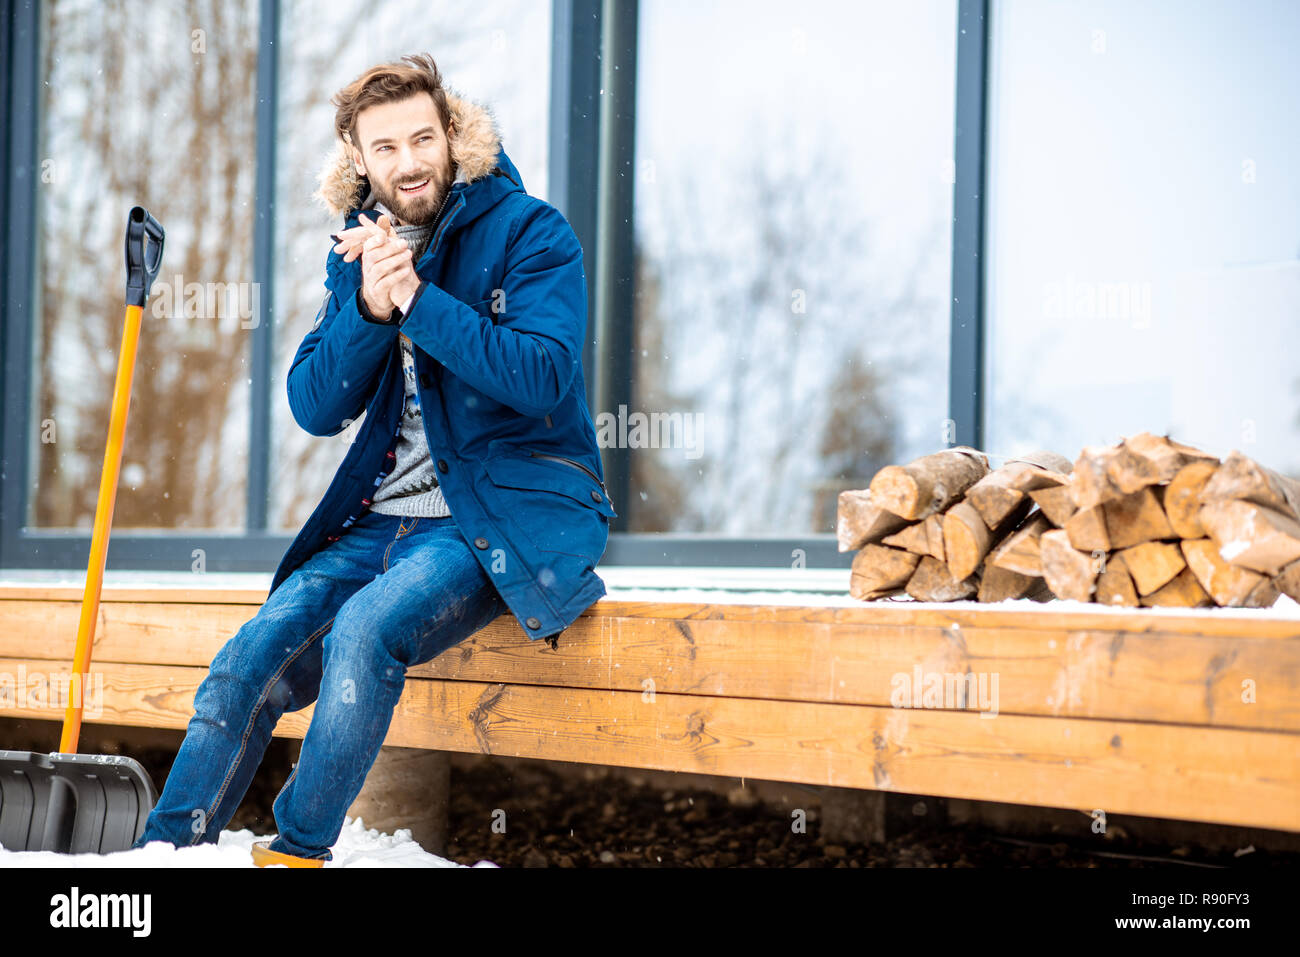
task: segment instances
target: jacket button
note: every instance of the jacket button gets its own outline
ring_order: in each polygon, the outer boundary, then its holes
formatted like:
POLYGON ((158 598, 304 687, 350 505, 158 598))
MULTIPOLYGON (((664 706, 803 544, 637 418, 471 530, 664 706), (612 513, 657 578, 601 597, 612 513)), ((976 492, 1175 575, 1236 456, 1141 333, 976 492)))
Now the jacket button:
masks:
POLYGON ((482 537, 478 537, 473 541, 476 547, 481 550, 487 549, 489 545, 488 540, 482 537))
POLYGON ((591 497, 594 502, 599 503, 602 501, 602 497, 601 493, 593 490, 589 493, 591 497))
POLYGON ((540 621, 534 617, 530 617, 525 620, 525 623, 529 629, 538 629, 540 626, 540 621))
POLYGON ((426 388, 431 387, 431 378, 428 372, 421 374, 421 384, 426 388))
POLYGON ((444 474, 448 472, 448 465, 445 460, 439 459, 437 462, 437 466, 440 471, 444 473, 444 474))

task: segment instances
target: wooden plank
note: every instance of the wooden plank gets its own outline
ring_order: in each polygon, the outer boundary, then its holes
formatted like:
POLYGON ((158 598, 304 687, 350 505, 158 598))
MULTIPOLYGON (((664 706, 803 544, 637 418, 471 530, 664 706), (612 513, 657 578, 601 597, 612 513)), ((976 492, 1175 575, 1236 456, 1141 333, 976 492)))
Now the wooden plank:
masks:
MULTIPOLYGON (((758 778, 1044 806, 1071 808, 1300 831, 1300 751, 1294 734, 1131 722, 1007 715, 985 718, 977 711, 770 701, 702 695, 595 690, 480 682, 410 679, 395 710, 385 745, 758 778)), ((111 667, 103 714, 91 722, 184 728, 203 669, 111 667)), ((314 707, 282 717, 276 736, 301 738, 308 728, 314 707)), ((19 717, 50 718, 50 714, 18 712, 19 717)))
MULTIPOLYGON (((1010 627, 1074 629, 1113 629, 1128 632, 1158 631, 1191 634, 1290 637, 1300 636, 1300 617, 1267 609, 1232 610, 1214 609, 1182 613, 1136 610, 1059 608, 1059 603, 1018 607, 913 603, 856 603, 841 605, 795 604, 768 605, 757 599, 752 604, 638 600, 603 598, 585 610, 579 619, 624 618, 714 619, 802 623, 886 624, 979 627, 1010 627)), ((38 645, 27 639, 18 653, 44 657, 70 657, 82 595, 66 594, 63 602, 24 607, 26 588, 21 597, 9 601, 10 593, 0 588, 0 655, 12 620, 36 619, 51 622, 51 614, 72 614, 72 636, 65 635, 66 627, 47 627, 39 631, 38 645), (54 642, 66 641, 67 652, 54 642)), ((244 590, 236 612, 221 612, 228 635, 256 613, 266 594, 244 590)), ((157 591, 148 591, 154 598, 137 605, 132 614, 139 614, 146 603, 172 609, 189 603, 158 598, 157 591)), ((106 616, 119 599, 101 599, 101 614, 106 616)), ((200 597, 196 602, 201 610, 212 606, 200 597)), ((844 589, 848 596, 849 572, 845 568, 844 589)), ((119 602, 127 606, 137 603, 129 598, 119 602)), ((201 622, 202 614, 190 620, 201 622)))
MULTIPOLYGON (((196 584, 192 587, 158 585, 142 586, 104 583, 101 592, 100 602, 148 602, 218 604, 262 604, 268 596, 268 589, 240 587, 236 588, 204 586, 196 574, 196 584)), ((84 585, 8 584, 0 587, 0 600, 55 601, 82 601, 84 585)))
POLYGON ((846 606, 778 605, 651 601, 600 599, 582 617, 626 617, 669 618, 686 620, 723 619, 738 621, 779 621, 795 623, 840 623, 956 626, 967 627, 1012 627, 1065 629, 1109 629, 1130 632, 1156 631, 1189 634, 1265 637, 1300 637, 1300 617, 1267 609, 1217 610, 1178 613, 1098 608, 1061 610, 1058 603, 1011 608, 942 604, 926 605, 909 602, 864 604, 846 606))
MULTIPOLYGON (((395 746, 438 748, 600 764, 609 764, 1046 806, 1078 808, 1300 831, 1300 750, 1293 735, 1117 722, 1007 716, 987 720, 972 712, 868 707, 659 694, 648 703, 639 692, 597 692, 539 687, 416 681, 399 706, 386 743, 395 746)), ((300 714, 292 733, 304 734, 310 718, 300 714)))
MULTIPOLYGON (((409 671, 414 676, 637 691, 648 680, 659 690, 676 693, 888 705, 894 680, 920 666, 926 672, 999 674, 1002 712, 1176 722, 1214 726, 1300 731, 1300 637, 1199 636, 1180 633, 947 626, 823 624, 711 619, 581 618, 565 633, 557 650, 525 638, 513 618, 503 617, 444 654, 409 671), (1271 690, 1254 702, 1241 700, 1247 680, 1271 690)), ((226 638, 159 641, 158 629, 110 629, 91 666, 146 661, 205 668, 226 638)), ((3 658, 32 660, 10 637, 0 642, 3 658)), ((43 662, 40 671, 69 669, 71 641, 64 656, 43 662)))
MULTIPOLYGON (((244 623, 254 617, 261 606, 242 604, 100 601, 91 664, 100 660, 162 664, 207 664, 223 643, 235 634, 244 623)), ((0 657, 42 657, 71 663, 80 615, 80 601, 51 601, 35 599, 0 600, 0 657)))

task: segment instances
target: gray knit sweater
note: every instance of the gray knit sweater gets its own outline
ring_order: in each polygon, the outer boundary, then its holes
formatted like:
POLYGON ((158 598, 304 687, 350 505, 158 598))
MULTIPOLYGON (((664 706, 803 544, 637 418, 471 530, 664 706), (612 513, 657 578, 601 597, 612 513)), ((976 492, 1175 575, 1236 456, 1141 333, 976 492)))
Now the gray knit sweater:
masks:
MULTIPOLYGON (((406 516, 439 517, 449 516, 450 512, 437 479, 436 469, 430 455, 419 398, 412 343, 406 335, 400 334, 405 395, 405 405, 397 444, 395 450, 396 461, 393 468, 373 494, 370 509, 381 514, 406 516)), ((417 261, 426 248, 432 233, 431 225, 397 225, 395 230, 409 245, 417 261)), ((396 217, 380 203, 375 203, 374 208, 377 214, 386 214, 396 223, 396 217)))

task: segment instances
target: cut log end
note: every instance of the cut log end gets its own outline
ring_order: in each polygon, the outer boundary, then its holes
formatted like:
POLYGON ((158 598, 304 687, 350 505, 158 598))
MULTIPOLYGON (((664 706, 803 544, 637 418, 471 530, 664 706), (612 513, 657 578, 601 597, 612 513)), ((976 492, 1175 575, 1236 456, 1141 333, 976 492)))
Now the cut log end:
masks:
POLYGON ((870 543, 875 543, 906 525, 908 521, 883 509, 873 502, 870 489, 840 491, 837 501, 837 519, 836 528, 838 551, 843 552, 857 550, 870 543))
POLYGON ((1132 579, 1122 556, 1112 554, 1105 561, 1096 583, 1095 598, 1096 603, 1110 606, 1137 607, 1139 603, 1139 597, 1132 579))
POLYGON ((898 549, 882 545, 870 544, 861 550, 853 560, 850 578, 850 593, 852 597, 864 600, 871 600, 904 586, 908 581, 920 560, 920 556, 898 549))
POLYGON ((922 457, 902 466, 896 465, 886 466, 873 477, 869 487, 875 504, 907 520, 915 521, 944 510, 963 496, 968 489, 988 473, 988 460, 981 452, 965 447, 957 447, 922 457))
POLYGON ((947 602, 971 598, 977 594, 979 585, 978 574, 959 580, 954 578, 946 564, 928 556, 921 559, 906 588, 908 594, 919 601, 934 602, 947 602))
POLYGON ((1059 598, 1068 600, 1089 601, 1094 591, 1098 570, 1097 564, 1092 555, 1079 551, 1071 546, 1068 535, 1063 529, 1044 531, 1039 538, 1043 576, 1052 592, 1059 598))

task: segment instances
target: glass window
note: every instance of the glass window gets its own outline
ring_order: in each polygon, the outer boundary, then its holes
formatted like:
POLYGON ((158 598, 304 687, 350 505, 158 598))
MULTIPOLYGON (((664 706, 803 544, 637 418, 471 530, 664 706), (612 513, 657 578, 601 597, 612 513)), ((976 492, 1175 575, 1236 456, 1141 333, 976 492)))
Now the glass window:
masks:
POLYGON ((37 320, 33 335, 33 384, 27 424, 31 449, 27 525, 86 530, 93 525, 123 326, 125 281, 123 247, 128 210, 138 204, 146 207, 166 229, 164 260, 142 319, 113 525, 115 529, 241 529, 245 519, 250 336, 256 315, 252 262, 258 4, 253 0, 208 5, 200 17, 186 6, 168 3, 105 4, 88 0, 51 0, 41 5, 41 92, 37 197, 37 320))
POLYGON ((407 54, 428 53, 436 59, 445 84, 461 96, 488 107, 497 119, 504 147, 532 195, 547 199, 551 26, 551 3, 534 0, 511 0, 478 6, 447 2, 412 4, 398 0, 289 0, 281 6, 280 99, 277 151, 276 262, 276 323, 272 402, 273 434, 270 527, 297 531, 323 495, 355 432, 355 426, 329 439, 310 436, 295 423, 287 401, 284 380, 300 342, 310 329, 324 295, 325 263, 331 244, 329 234, 341 225, 314 202, 317 173, 334 146, 332 95, 375 63, 394 61, 407 54))
POLYGON ((631 488, 624 511, 630 532, 681 531, 743 536, 833 532, 837 491, 865 485, 876 468, 944 445, 947 398, 956 30, 956 3, 950 0, 901 4, 889 2, 721 3, 702 0, 644 0, 639 5, 635 206, 634 383, 630 410, 598 410, 610 425, 601 442, 630 449, 631 488))
POLYGON ((1137 431, 1164 432, 1222 455, 1235 447, 1275 468, 1300 474, 1300 362, 1293 347, 1300 305, 1300 68, 1293 49, 1300 32, 1300 6, 1287 0, 1057 3, 998 2, 992 20, 987 291, 987 417, 989 450, 1008 455, 1045 445, 1073 458, 1083 445, 1109 443, 1137 431))

